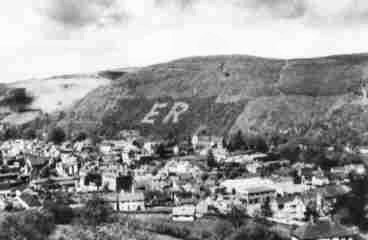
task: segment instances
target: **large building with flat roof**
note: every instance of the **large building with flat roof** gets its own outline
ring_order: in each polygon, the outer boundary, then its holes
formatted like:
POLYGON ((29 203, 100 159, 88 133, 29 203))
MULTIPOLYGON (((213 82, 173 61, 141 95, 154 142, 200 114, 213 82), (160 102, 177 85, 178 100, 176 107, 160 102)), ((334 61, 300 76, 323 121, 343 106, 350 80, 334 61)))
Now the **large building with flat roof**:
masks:
POLYGON ((249 205, 260 204, 268 199, 271 200, 276 197, 276 189, 273 182, 271 180, 258 177, 253 178, 235 179, 226 180, 221 183, 221 186, 225 188, 228 193, 237 195, 244 204, 249 205))

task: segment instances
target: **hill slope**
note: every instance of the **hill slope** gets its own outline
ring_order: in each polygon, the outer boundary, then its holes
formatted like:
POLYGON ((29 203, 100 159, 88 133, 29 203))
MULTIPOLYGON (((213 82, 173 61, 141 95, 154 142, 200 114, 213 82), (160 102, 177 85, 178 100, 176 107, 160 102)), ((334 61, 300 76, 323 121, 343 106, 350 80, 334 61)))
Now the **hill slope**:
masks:
POLYGON ((45 113, 49 114, 62 111, 66 111, 71 107, 79 100, 86 96, 89 92, 99 87, 109 85, 110 83, 128 72, 133 72, 137 69, 116 69, 103 71, 92 74, 74 74, 50 77, 48 78, 33 79, 7 84, 0 85, 0 113, 1 123, 8 123, 18 125, 26 124, 45 113))
MULTIPOLYGON (((319 124, 341 118, 364 134, 367 130, 368 116, 365 111, 368 101, 366 97, 365 86, 368 81, 368 55, 354 55, 334 56, 312 59, 296 59, 292 60, 268 59, 249 56, 220 56, 187 58, 147 67, 125 75, 108 85, 96 88, 79 101, 60 124, 80 129, 82 127, 98 128, 109 135, 126 128, 140 129, 144 134, 164 136, 173 130, 181 135, 193 134, 199 128, 207 127, 209 133, 220 136, 239 129, 263 134, 272 131, 286 132, 303 125, 319 124)), ((296 135, 299 129, 294 129, 296 135)))

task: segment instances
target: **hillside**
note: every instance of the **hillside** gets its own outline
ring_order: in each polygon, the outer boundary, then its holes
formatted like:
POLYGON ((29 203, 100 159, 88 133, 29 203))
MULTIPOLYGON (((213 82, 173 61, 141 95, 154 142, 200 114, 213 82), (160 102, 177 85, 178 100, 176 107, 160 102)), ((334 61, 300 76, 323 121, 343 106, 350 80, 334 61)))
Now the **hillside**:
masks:
POLYGON ((90 74, 92 75, 69 75, 46 78, 47 79, 40 79, 28 80, 11 84, 9 84, 9 87, 16 88, 25 88, 29 95, 33 96, 34 100, 29 107, 33 109, 39 109, 50 114, 51 112, 61 110, 71 106, 75 101, 80 99, 86 95, 92 90, 100 86, 107 85, 111 82, 106 78, 90 74))
POLYGON ((363 134, 368 128, 368 116, 365 110, 368 100, 365 88, 368 78, 368 55, 354 55, 334 56, 312 59, 294 59, 290 60, 270 59, 248 56, 219 56, 187 58, 146 67, 134 72, 128 73, 107 85, 96 88, 75 104, 61 124, 75 129, 88 128, 97 128, 107 135, 112 135, 122 129, 131 128, 139 129, 146 135, 164 136, 173 131, 181 135, 193 134, 199 128, 207 127, 208 133, 221 136, 240 129, 246 132, 253 132, 265 134, 271 132, 293 132, 300 135, 300 125, 318 130, 316 126, 331 121, 338 122, 340 118, 363 134))
POLYGON ((8 123, 18 125, 22 125, 27 123, 44 114, 50 114, 62 111, 67 111, 71 107, 79 100, 86 96, 89 92, 99 87, 108 85, 112 82, 126 73, 135 71, 137 70, 132 68, 126 69, 119 69, 107 70, 92 74, 75 74, 56 76, 47 78, 31 79, 8 84, 4 84, 0 86, 0 114, 2 123, 8 123))

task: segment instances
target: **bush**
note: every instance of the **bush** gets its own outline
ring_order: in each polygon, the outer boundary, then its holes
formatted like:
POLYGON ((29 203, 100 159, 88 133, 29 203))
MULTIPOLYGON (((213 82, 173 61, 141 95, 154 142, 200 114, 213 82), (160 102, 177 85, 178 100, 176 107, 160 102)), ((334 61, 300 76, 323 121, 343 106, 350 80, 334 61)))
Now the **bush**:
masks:
POLYGON ((80 219, 83 224, 85 224, 93 226, 97 226, 107 222, 111 221, 112 217, 113 209, 100 198, 97 196, 93 196, 93 198, 87 202, 85 206, 81 211, 80 215, 80 219))
POLYGON ((27 139, 35 139, 37 136, 35 129, 31 128, 26 128, 23 132, 23 136, 27 139))
POLYGON ((46 240, 53 231, 55 227, 52 216, 48 212, 28 211, 23 213, 15 215, 10 215, 5 218, 0 227, 0 239, 5 240, 46 240))
POLYGON ((48 210, 47 211, 51 213, 54 219, 54 222, 57 224, 67 224, 71 223, 74 218, 74 212, 72 208, 67 205, 60 202, 52 201, 48 201, 44 204, 44 208, 48 210))
POLYGON ((232 224, 230 222, 226 221, 217 221, 214 228, 214 232, 213 235, 214 235, 216 240, 224 240, 233 233, 234 229, 232 224))
POLYGON ((266 240, 283 240, 283 238, 279 236, 262 225, 254 223, 251 223, 241 228, 230 237, 229 240, 245 240, 243 239, 250 240, 261 240, 259 239, 266 240))
POLYGON ((76 142, 83 141, 87 139, 88 135, 84 132, 78 132, 78 134, 77 132, 73 138, 73 141, 76 142))
POLYGON ((65 140, 66 136, 66 135, 63 129, 58 127, 54 127, 56 128, 52 128, 48 133, 48 138, 47 136, 48 141, 50 141, 56 144, 60 144, 61 143, 65 140))
POLYGON ((19 130, 14 126, 10 126, 6 128, 2 134, 2 139, 6 141, 7 140, 11 139, 15 139, 19 137, 19 130))

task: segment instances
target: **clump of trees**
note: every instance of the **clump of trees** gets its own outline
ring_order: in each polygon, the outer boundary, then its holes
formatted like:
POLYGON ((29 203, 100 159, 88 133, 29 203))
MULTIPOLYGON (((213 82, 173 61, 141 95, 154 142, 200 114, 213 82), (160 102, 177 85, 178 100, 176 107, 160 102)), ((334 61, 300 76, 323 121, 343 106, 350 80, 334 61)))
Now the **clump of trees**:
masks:
POLYGON ((111 222, 112 218, 113 209, 98 196, 96 195, 91 199, 89 200, 81 211, 80 214, 80 219, 81 223, 86 225, 93 226, 95 227, 104 223, 111 222))
POLYGON ((17 239, 28 240, 47 240, 50 234, 54 231, 55 225, 53 220, 53 216, 47 212, 31 211, 27 211, 15 215, 15 214, 7 216, 2 222, 0 226, 0 239, 5 240, 13 240, 17 239))
POLYGON ((234 134, 229 137, 229 139, 225 145, 229 151, 234 152, 232 151, 243 150, 254 150, 260 152, 268 152, 269 148, 267 143, 264 137, 260 135, 256 135, 252 134, 248 135, 244 135, 242 131, 240 130, 234 134))
POLYGON ((268 240, 286 240, 278 234, 266 228, 264 225, 252 222, 250 222, 242 227, 231 235, 228 239, 231 240, 245 240, 243 239, 252 240, 257 240, 261 239, 268 240))
POLYGON ((341 221, 345 223, 356 225, 367 231, 368 227, 368 187, 367 189, 368 183, 368 175, 360 175, 353 172, 350 176, 350 182, 351 192, 348 194, 340 197, 334 207, 334 212, 338 217, 341 210, 347 210, 348 214, 342 217, 341 221))
POLYGON ((44 204, 44 209, 45 209, 51 214, 52 214, 54 222, 57 224, 67 224, 71 223, 74 219, 76 215, 75 211, 68 205, 72 202, 70 198, 66 193, 60 192, 53 197, 54 198, 51 197, 45 200, 44 204))
POLYGON ((48 132, 47 136, 47 140, 56 144, 59 144, 66 140, 66 134, 64 130, 62 128, 58 127, 52 127, 48 132))

